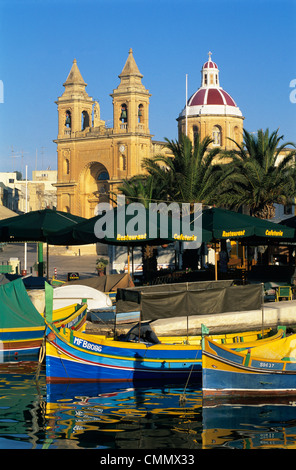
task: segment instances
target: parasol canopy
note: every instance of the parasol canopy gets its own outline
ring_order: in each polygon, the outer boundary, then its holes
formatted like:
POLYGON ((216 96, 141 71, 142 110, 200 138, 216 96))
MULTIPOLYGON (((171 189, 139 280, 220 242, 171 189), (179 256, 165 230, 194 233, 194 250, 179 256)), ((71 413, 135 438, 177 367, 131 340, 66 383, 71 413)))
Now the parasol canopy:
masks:
POLYGON ((83 217, 76 216, 69 213, 50 209, 32 211, 15 217, 11 217, 0 221, 0 242, 47 242, 50 235, 63 229, 68 228, 85 220, 83 217))

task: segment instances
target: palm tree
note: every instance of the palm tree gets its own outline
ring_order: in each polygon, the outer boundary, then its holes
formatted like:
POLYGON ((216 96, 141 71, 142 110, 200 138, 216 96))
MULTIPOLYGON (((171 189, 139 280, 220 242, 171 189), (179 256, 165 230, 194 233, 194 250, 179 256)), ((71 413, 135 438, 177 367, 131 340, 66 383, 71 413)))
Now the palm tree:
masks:
MULTIPOLYGON (((121 193, 125 195, 127 203, 140 202, 145 208, 149 208, 149 203, 158 197, 159 186, 156 179, 150 175, 137 175, 128 180, 124 180, 121 186, 118 188, 121 193)), ((155 247, 147 245, 142 245, 142 260, 144 281, 147 282, 151 280, 152 273, 157 270, 157 260, 155 247)))
POLYGON ((182 136, 180 142, 167 140, 167 148, 172 152, 172 157, 160 155, 144 160, 143 165, 146 171, 163 183, 162 189, 166 191, 166 199, 171 201, 192 203, 197 202, 209 204, 214 204, 217 200, 217 188, 222 181, 226 176, 221 167, 215 160, 220 153, 221 149, 217 147, 210 149, 210 145, 213 141, 210 137, 206 137, 201 141, 197 133, 193 146, 191 140, 186 136, 182 136))
POLYGON ((274 217, 275 213, 274 203, 283 204, 291 204, 296 194, 296 179, 295 160, 296 150, 289 150, 286 146, 290 146, 296 147, 294 143, 290 142, 279 144, 283 137, 278 135, 278 130, 270 134, 268 128, 264 133, 262 129, 255 135, 244 130, 244 139, 242 144, 238 143, 231 139, 236 145, 237 149, 223 153, 232 159, 229 164, 225 164, 225 169, 228 173, 227 177, 221 187, 220 201, 230 208, 237 209, 244 205, 248 207, 252 216, 268 219, 274 217))

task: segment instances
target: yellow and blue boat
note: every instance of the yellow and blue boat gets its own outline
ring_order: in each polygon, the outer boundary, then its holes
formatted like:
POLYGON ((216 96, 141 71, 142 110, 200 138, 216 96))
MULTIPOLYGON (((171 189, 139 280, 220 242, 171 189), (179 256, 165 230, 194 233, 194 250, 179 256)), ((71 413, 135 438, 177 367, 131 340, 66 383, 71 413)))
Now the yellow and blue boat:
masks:
MULTIPOLYGON (((45 333, 46 326, 45 319, 38 311, 35 307, 30 298, 21 279, 16 280, 0 286, 0 363, 20 361, 33 361, 38 360, 39 352, 45 333)), ((53 311, 51 319, 56 328, 66 327, 78 329, 82 329, 86 321, 87 309, 87 305, 74 304, 67 307, 53 311)))
POLYGON ((169 320, 169 316, 198 314, 202 311, 200 316, 202 324, 202 315, 207 311, 212 311, 215 307, 221 312, 235 307, 239 308, 253 307, 261 304, 261 288, 256 286, 242 286, 234 287, 222 284, 197 283, 192 285, 156 286, 144 292, 144 288, 122 289, 117 290, 117 305, 118 311, 127 312, 133 311, 140 306, 140 313, 142 321, 125 336, 116 340, 108 337, 73 331, 66 328, 59 331, 48 321, 49 332, 46 341, 46 379, 48 383, 65 382, 90 382, 94 381, 103 382, 112 382, 161 379, 174 384, 176 380, 188 381, 200 381, 202 369, 202 349, 200 344, 160 342, 149 326, 150 320, 160 316, 169 320), (206 289, 201 288, 206 285, 206 289), (143 326, 143 335, 141 330, 143 326))
POLYGON ((202 355, 202 381, 203 397, 206 398, 218 396, 269 396, 274 394, 279 395, 296 395, 296 334, 292 335, 278 339, 274 341, 240 351, 234 351, 205 337, 202 355))
POLYGON ((188 377, 200 380, 201 375, 201 359, 198 354, 200 349, 195 346, 164 344, 160 343, 116 341, 105 337, 71 330, 67 328, 59 330, 49 323, 50 332, 46 339, 46 383, 63 382, 132 382, 138 380, 152 380, 161 379, 173 383, 177 380, 186 381, 188 377))
MULTIPOLYGON (((146 339, 138 341, 133 334, 127 336, 126 340, 119 341, 102 335, 94 335, 87 333, 75 331, 65 328, 58 330, 53 324, 48 324, 50 332, 46 339, 46 377, 47 383, 77 382, 121 382, 141 380, 164 380, 172 383, 177 380, 200 383, 202 368, 202 350, 201 341, 194 340, 190 344, 190 337, 185 344, 175 338, 177 342, 170 342, 172 338, 167 342, 160 342, 146 325, 146 339)), ((284 330, 279 330, 275 335, 244 343, 231 342, 224 346, 229 349, 250 348, 258 344, 266 344, 284 336, 284 330)), ((223 339, 223 335, 219 335, 216 339, 219 343, 223 339)), ((139 329, 137 325, 131 331, 139 329)))

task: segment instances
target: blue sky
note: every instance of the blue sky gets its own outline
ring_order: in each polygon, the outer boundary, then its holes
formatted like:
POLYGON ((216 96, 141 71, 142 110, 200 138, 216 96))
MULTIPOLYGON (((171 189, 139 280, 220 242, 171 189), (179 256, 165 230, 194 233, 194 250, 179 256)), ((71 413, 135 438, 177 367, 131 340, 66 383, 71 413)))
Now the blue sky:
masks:
POLYGON ((290 81, 296 79, 295 40, 296 0, 54 0, 0 0, 0 79, 4 86, 4 102, 0 104, 0 171, 22 170, 28 164, 29 178, 35 168, 37 151, 37 169, 57 169, 56 145, 53 141, 57 135, 57 107, 54 101, 64 92, 63 84, 69 74, 74 57, 86 84, 88 94, 101 103, 101 118, 112 124, 112 99, 109 94, 118 86, 120 74, 131 48, 140 71, 144 76, 142 82, 152 95, 150 99, 150 130, 156 140, 177 139, 177 118, 185 103, 185 78, 188 73, 188 96, 200 87, 201 67, 207 59, 209 49, 220 70, 220 84, 234 99, 245 116, 244 128, 253 133, 260 128, 274 130, 278 128, 285 141, 296 141, 296 105, 290 101, 290 81), (11 159, 12 147, 15 155, 24 156, 11 159))

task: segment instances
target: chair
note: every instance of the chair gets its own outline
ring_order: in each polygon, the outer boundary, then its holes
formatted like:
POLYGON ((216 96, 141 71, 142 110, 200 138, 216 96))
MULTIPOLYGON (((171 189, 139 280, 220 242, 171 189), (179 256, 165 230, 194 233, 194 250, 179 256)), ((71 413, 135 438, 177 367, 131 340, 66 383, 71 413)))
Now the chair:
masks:
POLYGON ((276 297, 275 301, 281 301, 279 300, 285 298, 288 300, 292 300, 292 290, 290 286, 279 286, 276 290, 276 297))

